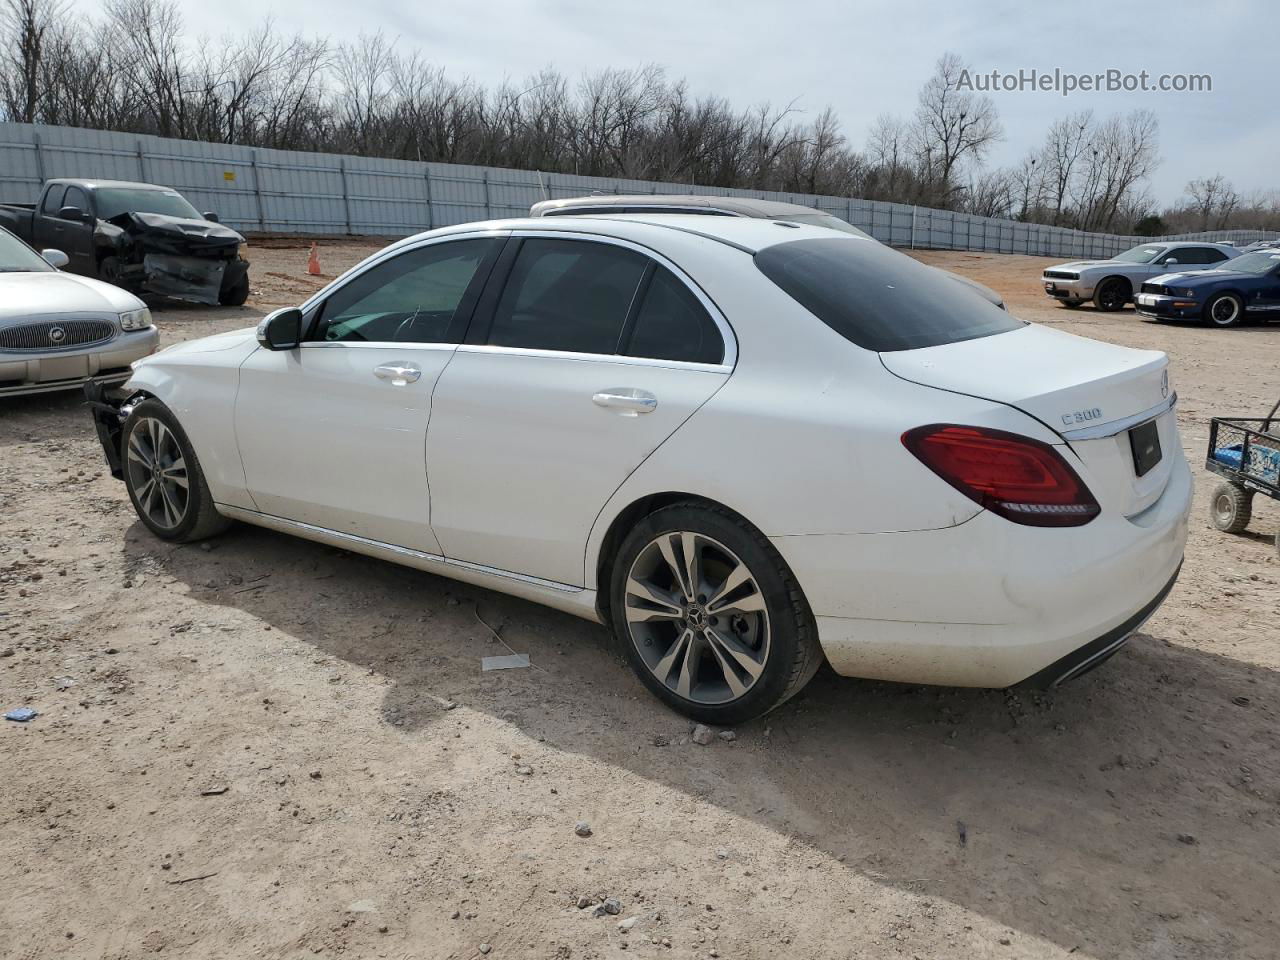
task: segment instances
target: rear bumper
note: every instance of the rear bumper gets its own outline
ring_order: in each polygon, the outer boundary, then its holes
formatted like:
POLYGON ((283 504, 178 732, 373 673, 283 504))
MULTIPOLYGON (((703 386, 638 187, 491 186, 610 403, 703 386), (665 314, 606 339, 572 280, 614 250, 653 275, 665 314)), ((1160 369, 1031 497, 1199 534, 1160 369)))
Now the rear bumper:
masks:
POLYGON ((960 525, 940 530, 853 536, 776 537, 772 539, 797 576, 815 614, 820 642, 833 668, 840 674, 903 682, 978 687, 1006 687, 1026 681, 1054 682, 1112 651, 1157 608, 1173 584, 1182 561, 1192 490, 1191 471, 1181 456, 1163 493, 1153 505, 1131 520, 1108 510, 1084 527, 1064 529, 1022 527, 985 512, 960 525))
POLYGON ((0 353, 0 396, 25 395, 78 388, 87 383, 111 384, 124 382, 131 374, 130 366, 135 361, 156 352, 159 340, 158 329, 152 327, 146 330, 120 334, 108 343, 87 349, 35 354, 15 353, 0 353))

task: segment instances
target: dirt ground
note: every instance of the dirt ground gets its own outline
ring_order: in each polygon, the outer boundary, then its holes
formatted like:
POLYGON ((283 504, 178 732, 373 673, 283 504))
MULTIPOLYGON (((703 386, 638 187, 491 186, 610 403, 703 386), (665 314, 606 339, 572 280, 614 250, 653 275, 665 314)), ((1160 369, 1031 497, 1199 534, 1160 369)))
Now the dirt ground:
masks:
MULTIPOLYGON (((1004 293, 1015 314, 1096 338, 1169 352, 1186 448, 1198 476, 1196 511, 1182 580, 1142 633, 1105 667, 1052 695, 910 687, 838 678, 825 669, 806 692, 772 715, 702 747, 689 741, 689 724, 653 700, 608 647, 603 629, 511 598, 243 525, 207 545, 171 547, 147 534, 105 467, 87 415, 73 394, 4 401, 0 409, 0 709, 35 707, 37 719, 0 726, 0 957, 42 957, 665 958, 1263 958, 1280 956, 1280 607, 1277 504, 1261 501, 1248 535, 1222 536, 1204 522, 1211 479, 1200 467, 1211 414, 1264 412, 1280 393, 1280 327, 1220 331, 1058 308, 1039 292, 1040 258, 929 252, 920 259, 967 273, 1004 293), (533 661, 532 669, 481 673, 480 657, 505 652, 489 628, 533 661)), ((321 282, 305 277, 306 248, 279 243, 253 246, 253 297, 246 309, 155 308, 165 343, 248 325, 270 307, 295 303, 321 282)), ((322 245, 321 266, 330 276, 378 248, 377 242, 322 245)))

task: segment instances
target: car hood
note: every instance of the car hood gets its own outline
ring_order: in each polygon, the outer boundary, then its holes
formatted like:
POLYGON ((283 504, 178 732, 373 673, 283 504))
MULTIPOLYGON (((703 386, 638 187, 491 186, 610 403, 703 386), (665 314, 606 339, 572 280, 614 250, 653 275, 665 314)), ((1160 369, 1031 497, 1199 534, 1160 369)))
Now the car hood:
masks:
POLYGON ((1229 269, 1217 269, 1185 273, 1169 273, 1152 278, 1148 283, 1171 286, 1187 286, 1192 287, 1208 285, 1225 280, 1236 280, 1257 279, 1257 275, 1229 269))
POLYGON ((1078 271, 1094 267, 1110 264, 1123 263, 1129 266, 1133 265, 1123 261, 1107 260, 1090 260, 1086 261, 1075 261, 1056 265, 1048 269, 1061 270, 1074 270, 1078 271))
POLYGON ((113 218, 107 222, 143 236, 163 237, 170 240, 183 237, 200 246, 223 245, 235 245, 243 242, 243 237, 237 232, 221 224, 201 219, 188 219, 147 212, 129 212, 113 218))
POLYGON ((20 318, 25 319, 48 314, 63 316, 80 313, 116 313, 144 308, 143 302, 133 295, 117 287, 95 280, 61 272, 51 271, 26 273, 0 273, 0 322, 20 318))

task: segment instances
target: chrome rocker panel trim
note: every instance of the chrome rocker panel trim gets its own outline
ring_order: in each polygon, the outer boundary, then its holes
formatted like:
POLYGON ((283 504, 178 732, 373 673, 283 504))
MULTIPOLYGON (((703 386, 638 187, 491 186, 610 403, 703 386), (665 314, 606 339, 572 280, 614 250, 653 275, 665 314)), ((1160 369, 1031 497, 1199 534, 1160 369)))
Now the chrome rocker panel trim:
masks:
POLYGON ((596 606, 596 591, 478 564, 446 557, 230 505, 218 503, 215 509, 228 518, 406 566, 536 602, 597 623, 601 622, 596 606))

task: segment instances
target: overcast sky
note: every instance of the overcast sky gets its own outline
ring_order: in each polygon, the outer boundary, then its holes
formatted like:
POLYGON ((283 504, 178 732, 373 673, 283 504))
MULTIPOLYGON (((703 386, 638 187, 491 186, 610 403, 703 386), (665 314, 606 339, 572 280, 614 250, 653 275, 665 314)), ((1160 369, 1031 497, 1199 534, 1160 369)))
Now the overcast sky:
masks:
MULTIPOLYGON (((1081 74, 1115 69, 1131 73, 1212 75, 1212 93, 1095 93, 1006 92, 992 93, 1005 129, 1005 139, 991 154, 989 164, 1015 165, 1057 116, 1088 108, 1102 115, 1149 107, 1159 116, 1161 159, 1151 187, 1160 207, 1178 200, 1188 179, 1222 173, 1243 193, 1280 188, 1280 122, 1275 79, 1280 73, 1280 5, 1257 0, 1189 4, 1178 0, 1147 4, 1086 0, 1051 5, 997 0, 963 3, 904 2, 875 4, 847 0, 698 2, 694 0, 466 0, 451 3, 396 0, 179 0, 190 34, 216 36, 272 15, 280 29, 339 40, 381 29, 404 49, 419 48, 453 74, 489 83, 525 77, 550 64, 566 74, 654 62, 690 82, 691 93, 718 93, 742 108, 765 100, 783 104, 795 98, 808 116, 833 105, 853 146, 861 149, 870 123, 882 111, 908 115, 938 56, 949 50, 959 54, 978 72, 1056 69, 1081 74)), ((85 10, 100 8, 101 0, 78 0, 85 10)))

